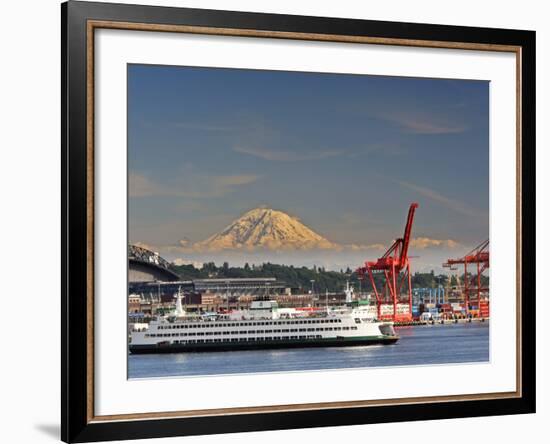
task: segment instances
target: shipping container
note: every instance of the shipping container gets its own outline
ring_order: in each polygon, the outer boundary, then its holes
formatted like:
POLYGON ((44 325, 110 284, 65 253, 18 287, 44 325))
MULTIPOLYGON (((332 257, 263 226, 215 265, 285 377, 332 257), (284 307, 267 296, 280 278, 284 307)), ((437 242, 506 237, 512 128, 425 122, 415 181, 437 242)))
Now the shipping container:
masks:
POLYGON ((409 304, 397 304, 396 306, 396 310, 398 314, 410 314, 409 304))
POLYGON ((480 303, 480 316, 486 318, 488 318, 490 314, 490 310, 488 301, 482 301, 485 303, 480 303))

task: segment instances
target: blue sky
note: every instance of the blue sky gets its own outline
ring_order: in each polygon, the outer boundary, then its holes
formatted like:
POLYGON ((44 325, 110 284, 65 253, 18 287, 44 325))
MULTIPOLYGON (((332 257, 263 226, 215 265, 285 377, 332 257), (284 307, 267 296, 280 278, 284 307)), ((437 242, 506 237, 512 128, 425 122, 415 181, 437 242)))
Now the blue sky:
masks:
POLYGON ((219 231, 247 210, 262 205, 282 210, 298 217, 307 225, 330 240, 345 245, 388 244, 401 234, 408 206, 413 200, 420 203, 412 236, 457 243, 432 244, 423 254, 437 262, 452 250, 451 255, 459 255, 488 237, 489 185, 489 82, 480 81, 206 68, 128 65, 128 86, 129 240, 153 246, 167 256, 179 256, 175 247, 182 238, 196 243, 219 231))

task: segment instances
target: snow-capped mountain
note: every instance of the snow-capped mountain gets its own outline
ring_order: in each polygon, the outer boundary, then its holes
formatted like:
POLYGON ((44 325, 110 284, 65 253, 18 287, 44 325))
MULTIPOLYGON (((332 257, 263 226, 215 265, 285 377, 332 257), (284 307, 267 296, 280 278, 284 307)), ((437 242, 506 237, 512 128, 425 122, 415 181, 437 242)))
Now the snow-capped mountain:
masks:
POLYGON ((258 249, 279 250, 294 250, 329 249, 338 248, 337 244, 331 242, 309 228, 297 219, 281 211, 267 208, 257 208, 247 212, 220 232, 203 241, 194 244, 194 249, 215 251, 237 249, 254 250, 258 249))

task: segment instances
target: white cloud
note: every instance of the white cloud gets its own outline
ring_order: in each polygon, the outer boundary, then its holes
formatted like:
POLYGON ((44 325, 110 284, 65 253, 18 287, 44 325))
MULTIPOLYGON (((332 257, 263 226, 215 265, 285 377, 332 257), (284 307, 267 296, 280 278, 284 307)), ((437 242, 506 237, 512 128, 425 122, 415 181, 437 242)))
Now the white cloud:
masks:
POLYGON ((257 181, 260 176, 254 175, 235 175, 221 176, 189 174, 183 174, 182 178, 169 185, 162 184, 145 176, 135 172, 129 172, 129 196, 134 198, 143 197, 173 197, 204 198, 221 197, 233 191, 237 187, 253 183, 257 181))
POLYGON ((381 251, 386 250, 387 247, 383 244, 379 243, 364 245, 358 244, 352 244, 345 246, 352 251, 365 251, 372 250, 381 251))
POLYGON ((419 237, 411 240, 410 245, 411 247, 419 249, 423 249, 437 247, 448 248, 453 249, 461 245, 457 241, 450 239, 434 239, 426 237, 419 237))
POLYGON ((391 113, 384 113, 378 116, 383 119, 399 125, 405 132, 415 134, 435 135, 440 134, 448 134, 461 133, 467 131, 468 127, 466 125, 456 122, 450 122, 443 119, 439 116, 435 116, 409 112, 395 112, 391 113))
POLYGON ((234 126, 224 125, 208 124, 196 122, 179 122, 174 125, 175 127, 180 128, 192 130, 214 132, 223 132, 234 131, 238 128, 234 126))
POLYGON ((313 151, 299 152, 280 149, 272 149, 261 147, 236 146, 232 150, 238 153, 245 154, 270 161, 283 162, 305 161, 310 160, 316 160, 340 156, 346 152, 343 150, 325 150, 313 151))
POLYGON ((204 263, 200 261, 191 260, 187 259, 179 258, 180 257, 173 259, 173 263, 177 266, 186 265, 192 265, 197 269, 202 269, 204 265, 204 263))
POLYGON ((488 218, 484 212, 475 209, 462 202, 447 197, 434 190, 407 182, 403 181, 396 181, 398 184, 423 196, 433 200, 441 204, 458 213, 477 219, 488 218))
POLYGON ((173 190, 170 190, 156 183, 145 176, 130 172, 129 175, 129 197, 144 197, 159 196, 169 194, 173 192, 173 190))
POLYGON ((178 243, 181 247, 186 248, 190 246, 191 245, 191 241, 187 238, 183 238, 178 241, 178 243))

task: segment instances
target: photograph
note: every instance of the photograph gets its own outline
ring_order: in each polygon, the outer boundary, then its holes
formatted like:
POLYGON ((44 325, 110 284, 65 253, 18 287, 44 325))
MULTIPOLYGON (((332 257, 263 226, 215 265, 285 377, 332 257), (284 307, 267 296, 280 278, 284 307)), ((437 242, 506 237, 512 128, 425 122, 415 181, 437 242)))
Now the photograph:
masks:
POLYGON ((490 81, 474 79, 414 77, 145 64, 127 64, 127 222, 128 226, 127 363, 128 379, 222 375, 485 363, 491 362, 490 197, 490 134, 490 81))

